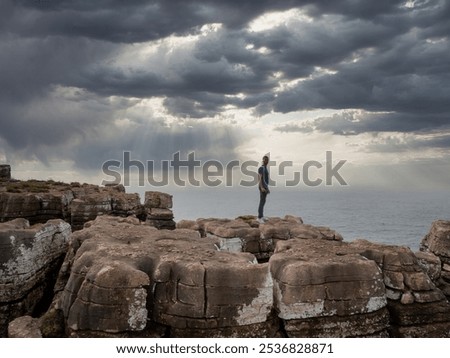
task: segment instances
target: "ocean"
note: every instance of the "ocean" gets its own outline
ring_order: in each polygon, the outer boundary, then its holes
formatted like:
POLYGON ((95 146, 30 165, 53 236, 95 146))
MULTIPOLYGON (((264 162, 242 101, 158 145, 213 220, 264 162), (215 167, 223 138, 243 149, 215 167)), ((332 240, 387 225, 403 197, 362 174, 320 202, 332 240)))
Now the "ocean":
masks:
MULTIPOLYGON (((409 247, 414 251, 419 250, 420 242, 430 229, 432 222, 439 219, 450 220, 450 206, 449 193, 442 191, 416 191, 366 190, 344 187, 337 189, 320 189, 302 190, 273 188, 267 200, 265 211, 266 216, 282 217, 288 214, 301 217, 306 224, 329 227, 337 231, 344 237, 344 241, 350 241, 360 238, 375 242, 409 247)), ((175 220, 216 217, 221 218, 232 218, 248 214, 256 215, 259 197, 257 187, 243 189, 229 188, 191 188, 171 190, 163 190, 173 195, 173 209, 175 220)))

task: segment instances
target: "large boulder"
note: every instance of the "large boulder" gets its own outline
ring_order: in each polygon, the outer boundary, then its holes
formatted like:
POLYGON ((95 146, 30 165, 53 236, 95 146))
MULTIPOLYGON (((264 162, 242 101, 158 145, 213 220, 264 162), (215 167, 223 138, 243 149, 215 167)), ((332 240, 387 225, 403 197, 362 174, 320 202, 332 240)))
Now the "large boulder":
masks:
POLYGON ((69 224, 61 220, 51 220, 44 224, 38 224, 30 226, 28 221, 24 219, 16 219, 11 221, 0 224, 0 335, 5 337, 8 322, 19 316, 33 314, 46 309, 45 305, 51 301, 55 279, 67 249, 71 229, 69 224))
POLYGON ((293 239, 278 242, 274 254, 269 261, 274 283, 275 308, 280 318, 284 320, 285 329, 289 337, 356 337, 387 336, 387 329, 389 325, 389 316, 386 308, 387 304, 385 289, 382 272, 376 263, 365 258, 349 249, 348 245, 337 241, 314 239, 293 239))
POLYGON ((146 223, 159 229, 167 229, 171 230, 175 229, 176 225, 174 218, 173 213, 171 209, 173 204, 172 200, 172 196, 170 194, 153 191, 147 191, 145 194, 144 206, 146 219, 146 223))

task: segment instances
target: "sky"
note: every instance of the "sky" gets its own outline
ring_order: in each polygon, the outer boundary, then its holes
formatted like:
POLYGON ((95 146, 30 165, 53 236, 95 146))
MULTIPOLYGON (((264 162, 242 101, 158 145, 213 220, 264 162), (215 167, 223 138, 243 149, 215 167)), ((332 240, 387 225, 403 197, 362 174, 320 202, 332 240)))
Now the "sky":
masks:
MULTIPOLYGON (((124 162, 124 152, 128 152, 132 160, 153 161, 157 170, 163 161, 173 159, 175 152, 185 159, 192 151, 201 163, 213 160, 225 165, 232 161, 258 161, 268 152, 274 164, 271 170, 280 187, 297 172, 304 174, 305 163, 313 163, 307 175, 326 184, 327 153, 331 153, 331 168, 340 163, 339 174, 348 186, 402 189, 449 189, 450 155, 450 2, 445 0, 282 0, 276 1, 190 0, 100 0, 96 1, 66 0, 1 0, 0 7, 0 162, 12 165, 12 177, 100 183, 112 178, 101 171, 106 161, 124 162), (283 162, 288 163, 284 172, 278 166, 283 162)), ((334 176, 332 186, 343 186, 334 176)))

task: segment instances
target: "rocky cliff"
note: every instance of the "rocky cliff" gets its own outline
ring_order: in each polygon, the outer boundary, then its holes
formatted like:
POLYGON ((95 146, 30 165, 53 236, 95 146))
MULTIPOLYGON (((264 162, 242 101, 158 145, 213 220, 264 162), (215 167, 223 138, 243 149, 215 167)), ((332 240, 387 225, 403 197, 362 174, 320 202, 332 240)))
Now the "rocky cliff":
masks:
MULTIPOLYGON (((448 301, 450 280, 450 222, 436 221, 422 243, 422 251, 415 253, 405 247, 376 244, 362 240, 346 243, 340 234, 329 228, 309 225, 297 217, 271 218, 264 224, 259 224, 252 215, 232 219, 216 219, 180 220, 173 228, 172 199, 167 193, 147 192, 142 206, 134 194, 125 194, 121 187, 103 188, 84 186, 68 186, 62 192, 72 195, 63 218, 33 225, 23 218, 0 223, 0 293, 0 316, 4 336, 9 323, 10 337, 275 337, 450 337, 450 305, 448 301), (69 223, 76 227, 71 234, 69 223), (37 310, 39 304, 46 309, 37 310)), ((10 213, 29 213, 24 209, 13 209, 4 203, 5 198, 16 202, 29 203, 21 199, 33 194, 44 199, 43 193, 9 193, 4 189, 1 205, 0 217, 13 219, 10 213)), ((26 219, 42 217, 39 211, 26 219)), ((50 190, 47 194, 60 198, 59 194, 50 190)))
POLYGON ((75 183, 68 184, 59 182, 34 180, 24 181, 10 180, 0 180, 0 223, 17 218, 23 218, 29 221, 32 225, 36 223, 43 223, 51 219, 62 219, 69 223, 74 231, 82 229, 84 224, 100 215, 106 214, 124 217, 135 215, 149 224, 159 228, 174 229, 175 225, 171 209, 172 205, 172 199, 170 195, 153 192, 147 192, 143 205, 137 193, 126 193, 125 188, 121 185, 102 187, 96 185, 75 183))
POLYGON ((19 218, 0 225, 0 336, 5 336, 8 322, 17 317, 27 314, 41 315, 53 298, 53 287, 67 249, 71 230, 70 225, 61 220, 50 220, 46 223, 30 226, 28 220, 19 218))

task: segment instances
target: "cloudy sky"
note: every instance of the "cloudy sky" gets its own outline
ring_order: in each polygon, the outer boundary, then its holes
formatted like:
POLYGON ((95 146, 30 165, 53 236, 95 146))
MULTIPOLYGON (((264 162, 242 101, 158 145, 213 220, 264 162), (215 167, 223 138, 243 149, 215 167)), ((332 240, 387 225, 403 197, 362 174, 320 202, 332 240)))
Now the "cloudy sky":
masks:
POLYGON ((100 169, 106 160, 122 160, 124 151, 130 151, 132 159, 160 161, 172 159, 173 153, 180 152, 182 157, 193 151, 201 161, 259 160, 268 151, 275 162, 291 161, 296 172, 309 160, 324 162, 328 151, 332 151, 333 161, 347 160, 340 173, 351 186, 386 186, 396 188, 450 188, 450 44, 450 2, 445 0, 281 0, 277 1, 229 0, 129 0, 1 0, 0 8, 0 161, 12 164, 14 177, 98 182, 104 177, 100 169))

